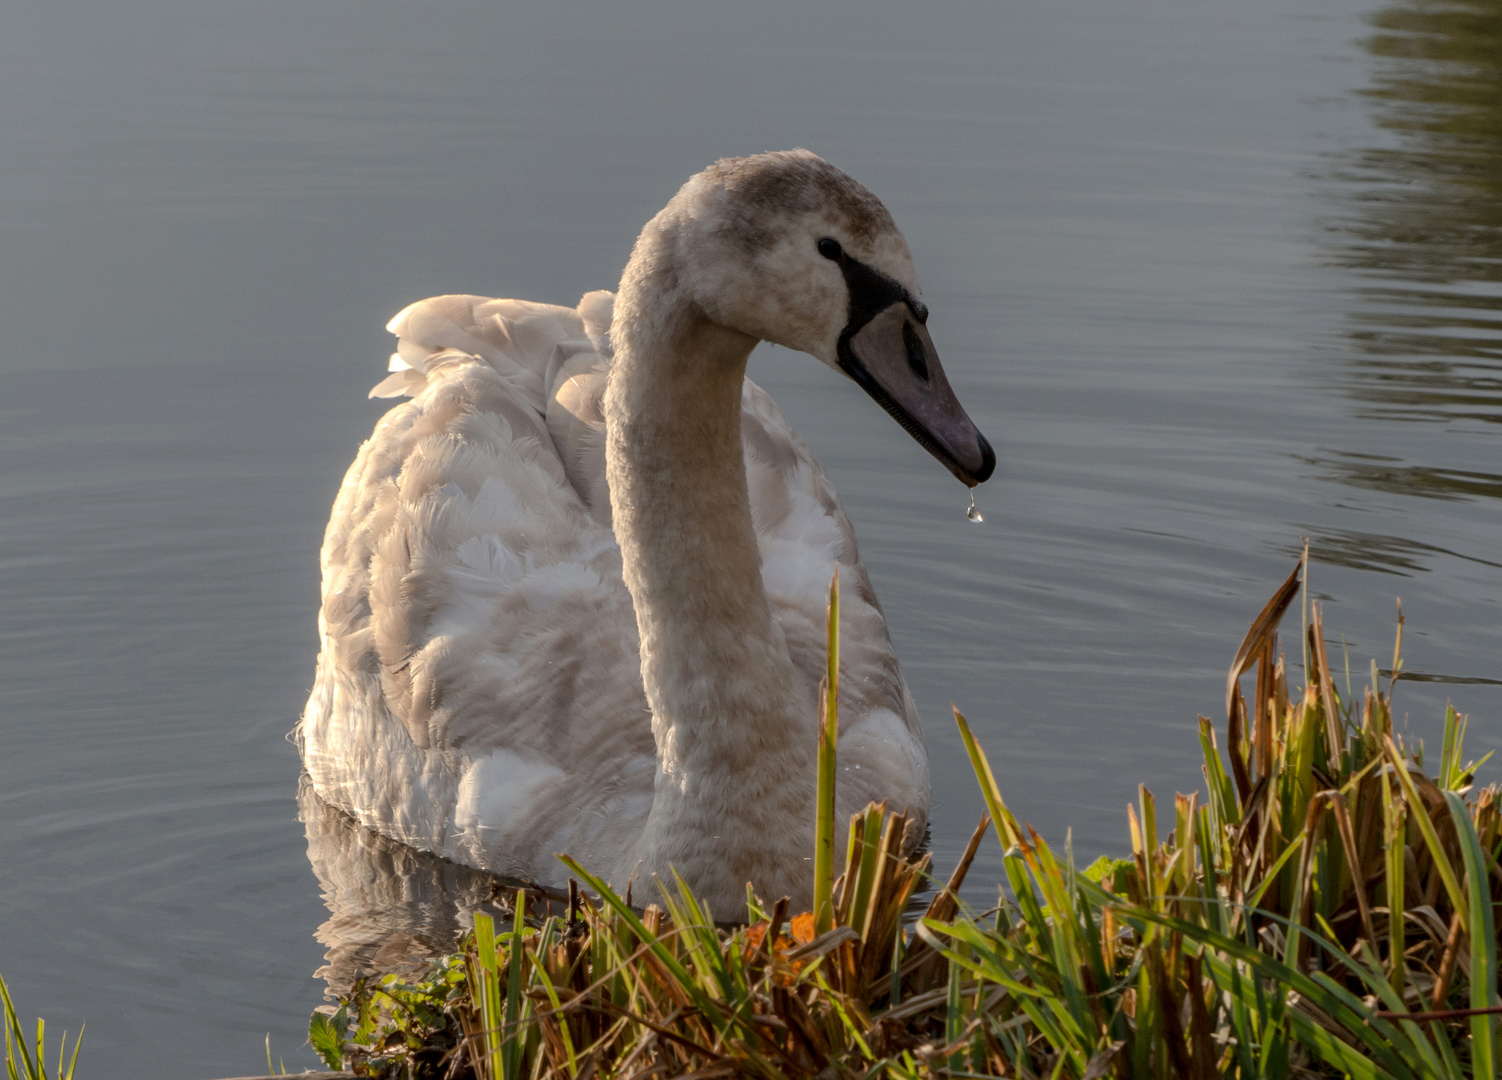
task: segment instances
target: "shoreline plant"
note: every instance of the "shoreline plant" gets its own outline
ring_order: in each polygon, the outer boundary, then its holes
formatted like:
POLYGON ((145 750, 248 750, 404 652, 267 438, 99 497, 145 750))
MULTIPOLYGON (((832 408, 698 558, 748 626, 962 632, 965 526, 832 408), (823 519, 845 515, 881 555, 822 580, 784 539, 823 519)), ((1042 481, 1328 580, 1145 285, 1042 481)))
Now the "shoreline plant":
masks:
POLYGON ((29 1046, 5 980, 0 976, 0 1008, 3 1012, 5 1048, 6 1080, 72 1080, 82 1042, 82 1026, 74 1040, 72 1054, 68 1055, 68 1034, 64 1031, 59 1048, 56 1071, 49 1074, 46 1067, 47 1058, 44 1019, 37 1018, 34 1043, 29 1046))
MULTIPOLYGON (((1304 583, 1308 552, 1250 627, 1228 674, 1226 748, 1209 719, 1198 719, 1205 788, 1163 806, 1143 787, 1127 814, 1132 857, 1076 868, 1071 850, 1055 851, 1006 806, 986 757, 960 713, 954 715, 988 808, 947 883, 931 882, 928 856, 902 857, 903 818, 874 805, 852 818, 842 875, 819 858, 813 911, 791 916, 787 897, 771 905, 748 893, 744 923, 721 926, 681 880, 656 883, 663 901, 640 910, 566 856, 574 881, 566 905, 517 890, 508 928, 477 912, 474 931, 422 981, 362 981, 341 1004, 314 1014, 309 1038, 327 1064, 365 1076, 500 1080, 710 1077, 983 1077, 1162 1078, 1260 1077, 1457 1078, 1496 1076, 1499 1003, 1495 907, 1502 892, 1497 788, 1477 789, 1464 750, 1466 719, 1448 708, 1436 772, 1425 772, 1423 747, 1393 730, 1391 693, 1401 671, 1402 618, 1386 693, 1375 662, 1360 697, 1330 672, 1319 607, 1303 600, 1304 690, 1291 696, 1276 629, 1304 583), (959 888, 990 826, 1002 843, 1005 882, 994 909, 976 914, 959 901, 959 888), (915 921, 908 911, 915 893, 939 886, 915 921), (1250 700, 1239 685, 1248 672, 1256 679, 1250 700)), ((829 683, 821 697, 821 771, 834 772, 838 597, 831 587, 829 683)), ((816 854, 833 845, 827 801, 817 821, 816 854)))

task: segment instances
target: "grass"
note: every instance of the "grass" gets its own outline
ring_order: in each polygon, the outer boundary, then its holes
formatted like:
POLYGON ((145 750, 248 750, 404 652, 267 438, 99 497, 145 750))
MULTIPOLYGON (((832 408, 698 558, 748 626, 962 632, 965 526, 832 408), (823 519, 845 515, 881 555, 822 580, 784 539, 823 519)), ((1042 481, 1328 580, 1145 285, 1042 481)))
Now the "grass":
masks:
MULTIPOLYGON (((874 805, 853 818, 841 875, 827 859, 816 872, 814 911, 791 915, 787 897, 770 905, 749 893, 741 924, 721 926, 680 880, 658 883, 665 902, 639 911, 573 860, 563 860, 593 898, 574 888, 565 910, 518 891, 508 929, 479 914, 461 949, 420 982, 363 983, 338 1007, 314 1016, 311 1041, 328 1064, 376 1077, 578 1078, 875 1077, 1261 1077, 1458 1078, 1496 1075, 1498 1028, 1496 905, 1501 881, 1498 790, 1473 787, 1476 764, 1465 759, 1466 719, 1448 710, 1437 768, 1426 772, 1422 744, 1408 742, 1392 727, 1393 676, 1384 692, 1375 663, 1359 696, 1329 668, 1319 607, 1303 603, 1306 686, 1290 695, 1276 628, 1301 590, 1303 559, 1251 626, 1228 675, 1224 749, 1210 720, 1198 720, 1205 789, 1161 805, 1145 788, 1126 813, 1131 856, 1078 869, 1070 849, 1054 850, 1006 806, 986 757, 961 714, 954 716, 989 809, 947 882, 931 879, 928 856, 902 857, 903 819, 874 805), (1005 881, 995 908, 978 914, 959 903, 959 888, 987 830, 1001 841, 1005 881), (915 893, 936 889, 915 921, 908 910, 915 893)), ((831 673, 822 707, 820 776, 833 775, 836 687, 831 673)), ((821 784, 815 848, 832 844, 832 788, 821 784)), ((831 672, 837 657, 838 594, 830 590, 831 672)), ((1401 618, 1391 671, 1401 673, 1401 618)))
POLYGON ((67 1054, 68 1040, 66 1030, 60 1042, 56 1070, 49 1074, 46 1067, 47 1056, 45 1034, 45 1022, 39 1018, 36 1025, 34 1042, 29 1045, 4 979, 0 976, 0 1007, 3 1011, 6 1059, 6 1080, 72 1080, 81 1045, 82 1029, 74 1040, 71 1057, 67 1054))

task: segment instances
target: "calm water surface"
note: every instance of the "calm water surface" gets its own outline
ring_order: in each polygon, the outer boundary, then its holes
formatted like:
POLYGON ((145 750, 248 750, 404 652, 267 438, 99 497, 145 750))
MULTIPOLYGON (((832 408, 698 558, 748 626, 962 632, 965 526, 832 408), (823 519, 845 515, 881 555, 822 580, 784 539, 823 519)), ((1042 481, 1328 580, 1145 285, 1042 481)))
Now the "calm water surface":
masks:
MULTIPOLYGON (((0 15, 0 890, 0 967, 26 1012, 70 1028, 87 1018, 86 1075, 190 1080, 263 1068, 265 1037, 290 1068, 313 1063, 302 1039, 327 949, 334 978, 382 950, 442 939, 454 904, 484 887, 451 868, 443 881, 399 849, 359 848, 316 812, 299 821, 296 753, 285 741, 312 677, 317 543, 338 478, 381 408, 364 397, 384 369, 386 318, 414 298, 455 290, 565 302, 615 281, 637 229, 688 175, 718 156, 803 144, 840 163, 885 198, 911 242, 947 372, 1002 461, 980 498, 986 525, 966 523, 964 492, 859 393, 805 357, 764 348, 752 366, 829 468, 855 524, 928 728, 935 769, 934 850, 947 867, 981 809, 946 712, 953 699, 981 730, 1011 803, 1052 839, 1071 829, 1082 858, 1126 844, 1122 809, 1141 781, 1163 794, 1199 784, 1194 716, 1217 711, 1227 664, 1248 621, 1312 537, 1315 587, 1358 672, 1390 654, 1395 597, 1403 597, 1410 671, 1397 700, 1424 733, 1449 699, 1472 715, 1476 751, 1502 743, 1502 2, 1041 3, 540 5, 378 0, 61 2, 0 15)), ((994 847, 971 880, 995 880, 994 847)))

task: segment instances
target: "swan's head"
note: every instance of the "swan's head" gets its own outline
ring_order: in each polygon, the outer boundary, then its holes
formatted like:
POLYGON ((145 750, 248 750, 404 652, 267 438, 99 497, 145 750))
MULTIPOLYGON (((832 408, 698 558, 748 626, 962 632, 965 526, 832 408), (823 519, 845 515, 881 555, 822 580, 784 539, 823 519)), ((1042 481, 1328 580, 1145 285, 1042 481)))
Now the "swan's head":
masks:
POLYGON ((882 202, 850 176, 805 149, 723 160, 691 179, 662 213, 675 235, 677 264, 686 270, 683 285, 710 320, 754 337, 808 353, 853 379, 962 482, 972 487, 988 479, 995 467, 994 451, 969 418, 948 383, 925 325, 928 317, 905 241, 882 202))

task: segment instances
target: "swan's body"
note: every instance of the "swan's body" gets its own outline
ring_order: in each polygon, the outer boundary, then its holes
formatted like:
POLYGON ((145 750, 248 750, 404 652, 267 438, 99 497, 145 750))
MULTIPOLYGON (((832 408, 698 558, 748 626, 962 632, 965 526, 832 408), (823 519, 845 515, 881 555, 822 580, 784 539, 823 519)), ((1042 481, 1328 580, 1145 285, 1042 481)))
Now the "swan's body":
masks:
MULTIPOLYGON (((721 913, 733 914, 749 880, 764 896, 809 892, 817 689, 823 666, 825 590, 838 564, 843 606, 837 820, 875 799, 924 820, 930 795, 924 738, 848 522, 825 475, 767 396, 743 375, 757 339, 775 340, 845 367, 864 383, 885 362, 875 336, 900 325, 910 366, 923 315, 904 242, 874 196, 811 154, 797 152, 721 163, 693 180, 642 233, 617 295, 590 293, 576 309, 457 295, 416 303, 390 324, 400 341, 395 374, 372 393, 413 397, 385 415, 349 469, 323 543, 322 655, 300 732, 305 764, 319 794, 382 833, 462 863, 554 884, 564 875, 553 853, 568 852, 621 886, 631 874, 680 874, 721 913), (868 267, 902 298, 855 325, 868 267)), ((942 431, 948 412, 902 421, 968 483, 990 474, 990 447, 942 431)), ((953 401, 934 356, 926 393, 953 401)))

